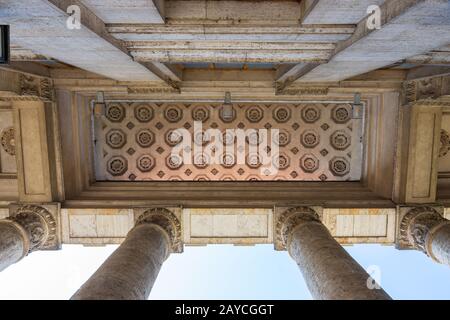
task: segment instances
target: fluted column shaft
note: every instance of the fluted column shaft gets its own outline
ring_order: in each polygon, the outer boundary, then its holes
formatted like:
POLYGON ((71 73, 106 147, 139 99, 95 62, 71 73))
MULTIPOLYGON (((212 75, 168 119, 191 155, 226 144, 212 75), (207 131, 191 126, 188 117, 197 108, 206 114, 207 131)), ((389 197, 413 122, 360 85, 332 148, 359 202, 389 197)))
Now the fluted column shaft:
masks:
POLYGON ((164 208, 154 208, 146 211, 138 217, 136 225, 128 234, 125 240, 119 247, 72 297, 73 300, 142 300, 147 299, 163 263, 172 252, 182 252, 181 231, 180 223, 175 214, 164 208))
POLYGON ((420 207, 410 210, 403 218, 400 228, 401 238, 411 246, 423 252, 439 263, 450 265, 450 221, 446 219, 433 208, 429 207, 420 207))
POLYGON ((286 248, 299 267, 304 277, 306 283, 314 299, 333 300, 353 299, 364 300, 380 300, 391 299, 383 289, 367 285, 373 281, 368 274, 331 235, 326 226, 321 223, 317 215, 309 208, 297 210, 291 210, 285 218, 282 231, 284 235, 286 248))
POLYGON ((29 245, 29 240, 24 229, 19 225, 13 221, 4 219, 0 221, 0 271, 17 262, 23 258, 28 253, 29 245))
POLYGON ((78 300, 94 300, 98 299, 127 300, 143 300, 148 297, 162 265, 170 251, 170 240, 165 230, 159 226, 154 224, 142 224, 135 227, 130 231, 125 240, 120 246, 102 265, 80 289, 75 294, 71 299, 78 300))

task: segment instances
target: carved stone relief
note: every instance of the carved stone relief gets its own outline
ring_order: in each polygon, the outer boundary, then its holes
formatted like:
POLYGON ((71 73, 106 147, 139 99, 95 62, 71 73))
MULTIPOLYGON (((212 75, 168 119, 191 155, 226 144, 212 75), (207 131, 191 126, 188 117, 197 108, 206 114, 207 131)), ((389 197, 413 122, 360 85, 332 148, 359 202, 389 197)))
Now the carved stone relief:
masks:
POLYGON ((115 102, 107 105, 105 116, 95 119, 96 142, 97 180, 102 181, 108 180, 137 181, 153 180, 160 181, 252 181, 256 180, 333 181, 358 180, 360 178, 352 176, 352 166, 361 166, 363 161, 351 159, 361 149, 360 134, 354 128, 361 125, 361 119, 351 119, 351 105, 330 103, 279 104, 245 103, 232 105, 233 117, 223 120, 222 105, 188 103, 149 103, 115 102), (269 164, 264 164, 260 154, 249 148, 259 148, 264 140, 258 131, 248 132, 245 143, 244 163, 238 163, 237 137, 226 129, 256 129, 279 130, 279 141, 271 141, 269 130, 268 145, 263 147, 269 154, 277 143, 279 148, 278 159, 279 171, 274 175, 263 174, 269 164), (222 163, 211 164, 209 160, 215 154, 194 154, 195 146, 210 147, 210 138, 204 133, 211 128, 218 129, 221 134, 217 137, 223 146, 222 163), (183 163, 182 157, 171 155, 172 149, 185 138, 172 132, 177 129, 187 130, 191 135, 192 141, 188 142, 188 147, 183 147, 186 152, 192 151, 192 163, 183 163), (202 122, 202 131, 194 132, 194 121, 202 122), (235 152, 229 152, 226 147, 234 144, 235 152))
POLYGON ((16 155, 16 147, 15 130, 13 126, 13 114, 11 108, 0 108, 0 174, 17 174, 16 155))

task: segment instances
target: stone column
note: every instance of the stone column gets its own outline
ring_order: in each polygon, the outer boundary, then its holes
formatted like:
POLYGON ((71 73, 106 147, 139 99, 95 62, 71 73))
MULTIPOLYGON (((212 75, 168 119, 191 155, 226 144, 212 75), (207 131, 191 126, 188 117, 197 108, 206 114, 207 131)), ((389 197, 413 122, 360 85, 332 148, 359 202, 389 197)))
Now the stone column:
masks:
POLYGON ((138 219, 136 225, 128 234, 125 240, 119 247, 102 265, 80 289, 72 296, 71 300, 142 300, 147 299, 163 263, 167 259, 171 252, 182 252, 183 248, 181 241, 181 227, 178 218, 169 210, 162 208, 156 208, 145 211, 138 219))
POLYGON ((450 221, 446 219, 432 207, 418 207, 411 210, 404 215, 400 224, 400 241, 414 248, 423 252, 439 263, 450 265, 450 221))
POLYGON ((304 277, 306 283, 314 299, 334 300, 353 299, 364 300, 375 299, 380 300, 391 299, 387 293, 378 286, 374 286, 373 281, 369 275, 347 252, 332 236, 328 230, 321 222, 318 215, 313 209, 306 207, 290 208, 280 215, 277 224, 277 236, 299 267, 304 277))
POLYGON ((37 206, 29 205, 25 205, 20 207, 12 216, 0 221, 0 271, 17 262, 30 253, 42 248, 56 239, 56 222, 52 215, 44 208, 37 206))

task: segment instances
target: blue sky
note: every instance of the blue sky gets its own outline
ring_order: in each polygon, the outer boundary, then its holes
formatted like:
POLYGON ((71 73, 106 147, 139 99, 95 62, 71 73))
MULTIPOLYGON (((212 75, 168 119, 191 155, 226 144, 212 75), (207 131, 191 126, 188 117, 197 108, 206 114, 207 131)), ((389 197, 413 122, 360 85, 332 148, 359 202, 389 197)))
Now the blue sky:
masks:
MULTIPOLYGON (((184 254, 174 254, 164 263, 149 299, 311 299, 298 267, 286 252, 275 252, 272 245, 259 245, 251 247, 224 245, 213 245, 202 247, 185 247, 184 254)), ((68 299, 77 289, 98 267, 117 246, 95 247, 85 247, 73 245, 65 245, 62 251, 36 252, 0 273, 0 299, 68 299)), ((380 266, 381 274, 381 286, 395 299, 450 299, 450 268, 433 262, 421 252, 413 251, 400 251, 391 246, 369 245, 357 245, 345 247, 358 262, 366 268, 372 265, 380 266)))

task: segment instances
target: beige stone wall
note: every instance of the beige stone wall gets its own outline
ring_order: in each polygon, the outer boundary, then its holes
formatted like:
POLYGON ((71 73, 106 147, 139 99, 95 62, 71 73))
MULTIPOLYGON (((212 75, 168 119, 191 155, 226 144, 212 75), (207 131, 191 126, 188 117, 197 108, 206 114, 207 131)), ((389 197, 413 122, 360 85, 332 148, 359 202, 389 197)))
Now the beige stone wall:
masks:
MULTIPOLYGON (((243 245, 266 244, 274 242, 274 216, 273 209, 267 208, 258 208, 254 209, 244 208, 185 208, 179 209, 182 225, 183 242, 188 245, 227 244, 243 245)), ((92 245, 99 245, 122 242, 129 230, 133 227, 136 213, 143 209, 90 209, 86 208, 76 209, 61 209, 63 239, 64 243, 92 245)), ((395 240, 395 219, 396 209, 392 208, 330 209, 324 208, 322 216, 322 221, 341 244, 371 243, 393 244, 395 240)))

